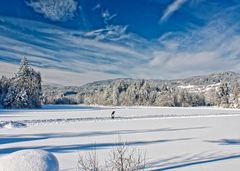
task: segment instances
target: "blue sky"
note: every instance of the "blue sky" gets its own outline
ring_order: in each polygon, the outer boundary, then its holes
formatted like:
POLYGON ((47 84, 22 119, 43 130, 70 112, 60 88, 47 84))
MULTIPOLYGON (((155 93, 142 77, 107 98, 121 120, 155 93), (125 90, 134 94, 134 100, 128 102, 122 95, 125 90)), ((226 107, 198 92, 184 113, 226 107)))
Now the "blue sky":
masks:
POLYGON ((234 71, 239 72, 240 46, 240 0, 20 0, 0 1, 0 57, 1 67, 8 63, 18 64, 22 56, 28 57, 32 64, 41 69, 50 69, 60 73, 79 74, 79 80, 89 77, 88 81, 123 77, 153 79, 172 79, 224 71, 234 71))

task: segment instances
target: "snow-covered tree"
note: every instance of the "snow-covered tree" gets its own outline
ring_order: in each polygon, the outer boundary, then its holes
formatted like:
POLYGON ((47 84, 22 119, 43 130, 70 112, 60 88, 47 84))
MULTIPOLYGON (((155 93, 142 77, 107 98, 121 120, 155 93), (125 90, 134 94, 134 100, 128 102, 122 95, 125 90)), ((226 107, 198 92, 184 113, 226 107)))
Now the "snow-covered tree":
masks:
POLYGON ((221 83, 218 90, 216 96, 217 94, 217 102, 218 106, 225 107, 229 107, 229 103, 230 91, 229 86, 227 82, 222 82, 224 83, 221 83))
POLYGON ((239 100, 239 96, 240 92, 239 91, 240 89, 239 84, 237 80, 236 79, 233 83, 232 81, 231 88, 230 103, 230 107, 237 108, 239 108, 240 107, 239 100))
POLYGON ((20 67, 18 71, 15 75, 11 80, 9 88, 8 87, 8 92, 4 100, 3 106, 6 108, 37 108, 41 107, 41 99, 42 93, 41 80, 41 76, 39 72, 37 72, 30 67, 27 58, 24 57, 21 61, 20 67))
POLYGON ((8 90, 8 89, 10 85, 10 79, 6 78, 8 77, 2 76, 0 80, 0 105, 3 105, 3 98, 4 100, 7 94, 8 90))

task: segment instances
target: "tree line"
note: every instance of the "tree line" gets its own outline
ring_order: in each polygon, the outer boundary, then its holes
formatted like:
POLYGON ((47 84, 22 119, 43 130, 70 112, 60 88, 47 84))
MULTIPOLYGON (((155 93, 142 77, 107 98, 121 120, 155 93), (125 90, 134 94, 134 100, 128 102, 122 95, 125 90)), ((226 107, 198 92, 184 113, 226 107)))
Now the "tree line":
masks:
POLYGON ((209 88, 206 86, 201 90, 197 90, 191 91, 176 84, 169 84, 162 82, 156 82, 148 80, 117 79, 112 81, 108 81, 104 84, 93 84, 92 86, 78 87, 74 89, 70 87, 56 89, 48 87, 42 90, 41 79, 41 74, 33 69, 29 64, 27 58, 22 58, 19 69, 15 75, 11 78, 9 78, 2 76, 0 80, 0 105, 6 108, 39 108, 43 104, 83 104, 100 105, 123 106, 156 106, 179 107, 204 106, 216 106, 223 107, 240 108, 240 103, 239 99, 240 91, 238 80, 222 81, 214 85, 214 87, 209 88))
POLYGON ((206 87, 201 90, 191 91, 188 89, 177 86, 161 84, 157 84, 152 82, 148 80, 137 80, 119 79, 113 81, 106 86, 102 87, 100 86, 92 88, 84 89, 77 89, 73 90, 70 88, 62 91, 58 89, 51 89, 51 91, 45 91, 44 99, 44 103, 49 104, 83 104, 100 105, 123 106, 155 106, 178 107, 210 106, 212 106, 239 108, 239 85, 237 80, 230 82, 224 82, 216 84, 216 85, 208 90, 206 87))

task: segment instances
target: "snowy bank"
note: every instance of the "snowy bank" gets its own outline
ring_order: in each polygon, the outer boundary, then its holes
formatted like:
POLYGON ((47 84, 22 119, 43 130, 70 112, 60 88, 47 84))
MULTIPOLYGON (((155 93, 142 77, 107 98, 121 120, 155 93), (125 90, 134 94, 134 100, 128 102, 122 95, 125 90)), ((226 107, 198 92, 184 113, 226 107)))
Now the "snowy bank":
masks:
POLYGON ((10 129, 15 128, 22 128, 26 127, 26 124, 16 121, 0 121, 0 128, 6 128, 10 129))
POLYGON ((46 151, 42 150, 21 150, 23 151, 18 151, 10 154, 6 156, 0 158, 0 171, 58 171, 59 169, 59 165, 57 160, 55 156, 52 154, 46 151))

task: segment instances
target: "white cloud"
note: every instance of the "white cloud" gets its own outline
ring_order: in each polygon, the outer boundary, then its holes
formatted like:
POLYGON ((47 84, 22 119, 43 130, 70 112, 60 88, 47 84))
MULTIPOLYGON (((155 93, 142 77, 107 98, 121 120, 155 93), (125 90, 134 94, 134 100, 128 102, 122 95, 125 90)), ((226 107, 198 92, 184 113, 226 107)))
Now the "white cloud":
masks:
POLYGON ((114 17, 118 16, 116 14, 112 14, 108 11, 110 10, 105 9, 107 10, 102 11, 102 16, 105 24, 108 25, 109 24, 109 20, 110 22, 114 17))
POLYGON ((121 77, 128 76, 132 68, 140 63, 146 63, 148 56, 145 54, 144 49, 136 50, 134 46, 145 45, 144 41, 134 37, 130 34, 126 34, 124 28, 118 28, 116 32, 113 30, 107 29, 102 32, 106 32, 104 40, 99 40, 94 37, 86 36, 86 33, 64 29, 47 24, 38 22, 20 19, 16 19, 3 17, 9 25, 7 24, 0 27, 0 33, 2 30, 3 35, 0 35, 0 42, 1 46, 0 53, 0 57, 1 61, 8 61, 14 63, 19 60, 23 56, 27 56, 34 65, 45 68, 62 69, 60 70, 71 71, 82 73, 97 72, 110 75, 117 77, 121 77), (19 31, 19 28, 24 28, 23 30, 19 31), (38 32, 38 34, 31 34, 38 32), (19 36, 13 36, 17 34, 19 36))
POLYGON ((182 5, 187 1, 189 0, 175 0, 174 2, 169 5, 162 16, 160 20, 160 22, 164 22, 165 21, 176 11, 180 8, 181 8, 182 5))
POLYGON ((25 1, 28 6, 32 7, 35 12, 42 14, 47 18, 53 21, 64 21, 71 20, 75 15, 75 13, 77 9, 78 4, 77 3, 75 0, 31 0, 29 1, 25 1))
POLYGON ((240 50, 239 46, 240 40, 240 36, 238 32, 239 24, 234 22, 231 24, 230 20, 220 15, 217 15, 210 19, 209 23, 204 27, 194 30, 190 30, 186 33, 167 33, 159 39, 160 44, 164 47, 161 49, 155 49, 152 53, 152 57, 148 64, 144 66, 144 70, 138 70, 138 72, 142 72, 142 76, 146 77, 150 74, 152 78, 157 78, 159 77, 166 78, 165 75, 167 75, 169 79, 172 78, 177 78, 202 74, 206 74, 214 72, 230 71, 234 71, 239 72, 240 50))
POLYGON ((97 40, 114 40, 114 41, 123 39, 128 37, 127 32, 126 34, 127 26, 115 25, 110 25, 105 28, 100 29, 91 31, 86 33, 85 32, 85 36, 89 38, 93 38, 97 40))
MULTIPOLYGON (((113 75, 105 73, 99 72, 94 72, 90 71, 85 73, 80 73, 65 71, 57 69, 45 69, 37 67, 33 67, 38 71, 40 71, 43 81, 44 86, 45 85, 52 84, 57 84, 67 86, 76 86, 83 85, 90 82, 108 79, 111 79, 116 78, 113 75)), ((0 76, 3 76, 12 77, 14 72, 16 73, 18 69, 19 65, 2 62, 0 62, 0 76)))

